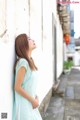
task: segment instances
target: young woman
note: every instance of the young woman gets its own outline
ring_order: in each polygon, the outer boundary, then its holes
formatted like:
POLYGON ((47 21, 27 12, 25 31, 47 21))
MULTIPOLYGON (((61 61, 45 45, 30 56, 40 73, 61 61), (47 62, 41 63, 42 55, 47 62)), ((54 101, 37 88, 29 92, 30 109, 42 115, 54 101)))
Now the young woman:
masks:
POLYGON ((31 56, 32 51, 36 48, 36 44, 35 44, 34 40, 30 39, 26 34, 20 34, 20 35, 16 37, 15 42, 15 47, 16 53, 18 57, 18 59, 16 63, 15 70, 15 84, 14 86, 15 94, 14 107, 13 120, 42 120, 41 116, 38 110, 39 102, 38 97, 36 95, 36 88, 37 78, 36 76, 37 68, 31 56))

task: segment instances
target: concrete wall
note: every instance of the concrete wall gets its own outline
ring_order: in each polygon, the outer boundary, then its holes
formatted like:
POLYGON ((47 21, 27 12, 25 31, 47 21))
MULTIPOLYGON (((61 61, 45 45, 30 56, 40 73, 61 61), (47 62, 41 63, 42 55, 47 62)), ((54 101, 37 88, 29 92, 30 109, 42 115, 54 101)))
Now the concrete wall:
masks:
MULTIPOLYGON (((13 71, 14 57, 15 56, 14 53, 14 44, 13 42, 9 42, 5 44, 6 43, 0 42, 0 72, 1 70, 0 79, 0 116, 2 112, 3 113, 7 113, 8 119, 9 120, 11 120, 12 111, 13 103, 13 88, 12 90, 13 86, 13 71)), ((0 118, 1 120, 1 115, 0 118)))
MULTIPOLYGON (((1 0, 0 3, 0 11, 3 11, 3 14, 0 14, 0 19, 2 23, 1 25, 0 38, 0 69, 1 73, 0 84, 1 91, 0 89, 0 115, 3 111, 4 114, 4 112, 8 114, 8 120, 11 120, 12 118, 13 97, 13 84, 14 80, 13 73, 13 69, 15 58, 14 43, 15 37, 19 34, 24 32, 29 35, 32 39, 34 39, 37 45, 37 49, 33 51, 33 57, 37 65, 39 70, 38 75, 38 81, 37 95, 39 96, 40 102, 40 104, 49 91, 54 83, 54 48, 53 41, 56 39, 53 39, 52 35, 54 35, 52 32, 52 11, 54 15, 55 20, 56 18, 56 4, 55 6, 56 1, 49 0, 35 0, 35 2, 34 2, 30 0, 1 0), (4 105, 3 103, 4 100, 4 105), (3 21, 2 19, 3 17, 3 21)), ((58 77, 61 73, 62 69, 62 61, 61 61, 59 61, 60 58, 62 59, 62 48, 61 50, 62 45, 62 37, 60 42, 60 38, 59 36, 57 39, 60 44, 60 46, 56 46, 60 48, 58 49, 57 47, 58 52, 57 58, 59 58, 58 60, 57 62, 59 67, 58 68, 58 77), (61 51, 61 55, 59 54, 60 52, 61 51)), ((57 24, 58 34, 62 35, 60 33, 61 30, 59 24, 57 24)))
POLYGON ((0 35, 4 32, 6 27, 5 18, 5 9, 4 9, 6 5, 5 4, 5 0, 0 0, 0 8, 1 12, 0 13, 0 35))
POLYGON ((43 42, 42 47, 42 51, 43 53, 42 62, 43 60, 41 69, 40 74, 43 76, 41 76, 39 85, 41 86, 41 89, 38 89, 41 97, 44 98, 44 97, 48 92, 52 86, 54 81, 53 80, 53 70, 52 65, 53 67, 52 58, 53 58, 52 53, 52 11, 51 6, 50 8, 52 2, 50 1, 43 0, 43 28, 42 33, 43 31, 42 41, 43 39, 42 44, 43 42), (46 83, 46 87, 45 84, 45 82, 46 83), (45 89, 44 87, 45 86, 45 89))
POLYGON ((57 78, 59 78, 63 70, 63 35, 61 26, 59 22, 59 19, 57 19, 57 23, 56 30, 57 28, 57 33, 56 38, 57 36, 57 51, 56 49, 57 53, 57 78))
POLYGON ((8 0, 4 1, 6 0, 0 0, 0 12, 1 10, 0 15, 0 73, 1 71, 0 78, 0 119, 2 119, 1 114, 7 113, 7 117, 6 119, 10 120, 12 119, 12 115, 13 99, 13 68, 15 56, 14 48, 14 44, 15 30, 14 31, 15 23, 14 19, 15 17, 15 7, 14 3, 15 1, 8 0))

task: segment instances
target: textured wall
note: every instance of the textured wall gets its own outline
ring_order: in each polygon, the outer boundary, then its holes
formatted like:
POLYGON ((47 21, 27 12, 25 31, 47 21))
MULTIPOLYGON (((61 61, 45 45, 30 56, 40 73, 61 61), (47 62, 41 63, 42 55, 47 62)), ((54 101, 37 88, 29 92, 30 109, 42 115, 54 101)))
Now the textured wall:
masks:
POLYGON ((0 12, 1 10, 0 15, 0 34, 1 36, 4 32, 6 28, 6 11, 5 7, 6 9, 5 0, 0 0, 0 12))

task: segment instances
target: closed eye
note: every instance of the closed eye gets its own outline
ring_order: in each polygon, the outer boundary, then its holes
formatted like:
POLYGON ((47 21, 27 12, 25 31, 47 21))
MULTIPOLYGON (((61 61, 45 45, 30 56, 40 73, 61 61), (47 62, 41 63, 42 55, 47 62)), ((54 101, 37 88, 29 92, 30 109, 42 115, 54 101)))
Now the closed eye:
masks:
POLYGON ((28 40, 31 40, 29 37, 28 40))

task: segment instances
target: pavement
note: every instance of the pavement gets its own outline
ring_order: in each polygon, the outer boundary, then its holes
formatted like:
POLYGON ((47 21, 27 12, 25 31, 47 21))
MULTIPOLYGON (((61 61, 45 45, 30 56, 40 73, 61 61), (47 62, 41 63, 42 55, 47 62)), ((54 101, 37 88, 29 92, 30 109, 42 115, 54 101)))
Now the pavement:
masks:
POLYGON ((64 92, 64 96, 62 98, 61 96, 57 94, 53 95, 50 101, 50 103, 47 110, 46 111, 42 116, 43 120, 80 120, 80 68, 76 67, 74 68, 72 68, 71 71, 65 74, 62 74, 60 78, 60 83, 58 89, 58 91, 62 91, 64 92))

